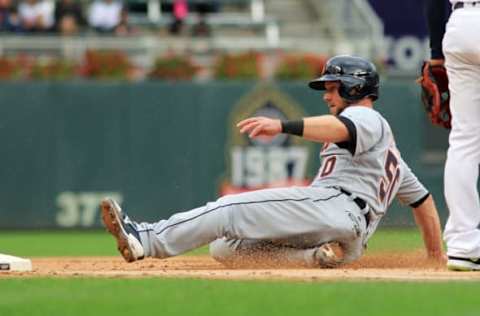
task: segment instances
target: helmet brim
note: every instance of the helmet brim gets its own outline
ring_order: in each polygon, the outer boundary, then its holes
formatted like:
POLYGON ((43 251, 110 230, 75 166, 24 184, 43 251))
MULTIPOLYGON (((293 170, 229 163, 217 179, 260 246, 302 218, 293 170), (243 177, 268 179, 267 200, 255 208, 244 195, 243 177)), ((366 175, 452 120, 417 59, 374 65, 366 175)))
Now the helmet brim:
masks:
POLYGON ((337 76, 326 74, 309 82, 308 85, 311 89, 318 90, 325 90, 325 82, 338 81, 340 81, 339 77, 337 76))
POLYGON ((309 82, 308 86, 313 89, 316 90, 325 90, 325 83, 328 82, 340 82, 345 84, 350 85, 358 84, 363 82, 363 80, 359 78, 354 78, 350 76, 334 75, 330 74, 326 74, 322 76, 309 82))

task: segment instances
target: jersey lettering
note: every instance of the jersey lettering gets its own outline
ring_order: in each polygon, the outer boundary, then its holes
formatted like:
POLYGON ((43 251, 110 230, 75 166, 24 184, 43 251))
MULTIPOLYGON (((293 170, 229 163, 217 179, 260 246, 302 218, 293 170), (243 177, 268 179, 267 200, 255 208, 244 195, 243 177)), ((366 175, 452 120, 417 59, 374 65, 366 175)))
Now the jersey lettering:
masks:
POLYGON ((329 147, 330 143, 326 142, 327 143, 323 143, 323 145, 320 151, 320 152, 324 152, 329 147))
POLYGON ((333 172, 336 162, 336 156, 331 156, 326 159, 321 172, 320 175, 320 177, 324 177, 329 175, 333 172))
POLYGON ((387 175, 380 180, 379 195, 380 200, 382 203, 390 201, 393 189, 395 185, 399 180, 400 172, 399 160, 395 154, 392 150, 388 150, 387 155, 385 162, 385 174, 387 175))

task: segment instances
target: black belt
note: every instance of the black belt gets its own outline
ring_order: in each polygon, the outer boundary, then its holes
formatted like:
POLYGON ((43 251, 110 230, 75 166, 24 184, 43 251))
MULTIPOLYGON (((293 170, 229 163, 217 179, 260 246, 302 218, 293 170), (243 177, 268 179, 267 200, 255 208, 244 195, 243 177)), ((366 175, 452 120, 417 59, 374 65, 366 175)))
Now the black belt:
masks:
MULTIPOLYGON (((466 3, 462 2, 456 2, 454 5, 453 9, 455 10, 458 9, 464 8, 466 5, 466 3)), ((469 2, 469 6, 471 4, 472 7, 474 7, 478 5, 480 8, 480 1, 475 1, 477 2, 469 2)))
MULTIPOLYGON (((353 200, 361 210, 365 209, 365 208, 367 204, 364 200, 358 197, 357 197, 353 199, 353 200)), ((349 196, 353 195, 351 193, 347 191, 342 188, 339 188, 339 189, 342 193, 347 195, 349 196)))
MULTIPOLYGON (((367 204, 364 200, 358 197, 357 197, 353 199, 354 203, 362 210, 366 208, 367 204)), ((347 191, 342 188, 338 188, 342 193, 348 196, 349 196, 353 195, 348 191, 347 191)), ((366 223, 367 228, 368 226, 370 221, 368 213, 365 213, 364 215, 366 223)))

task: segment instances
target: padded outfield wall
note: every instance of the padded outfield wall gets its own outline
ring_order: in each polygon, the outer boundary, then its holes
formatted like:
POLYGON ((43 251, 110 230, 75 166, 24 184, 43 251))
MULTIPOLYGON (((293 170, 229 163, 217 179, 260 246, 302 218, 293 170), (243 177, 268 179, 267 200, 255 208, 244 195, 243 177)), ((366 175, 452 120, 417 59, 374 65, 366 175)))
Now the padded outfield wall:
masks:
MULTIPOLYGON (((0 87, 0 138, 2 143, 0 194, 0 228, 85 228, 100 227, 98 203, 103 196, 115 196, 136 219, 155 220, 200 205, 225 193, 288 183, 307 183, 317 174, 319 145, 312 145, 294 137, 288 137, 252 142, 237 133, 232 124, 242 118, 256 113, 288 118, 327 113, 320 94, 307 88, 304 83, 259 84, 246 82, 197 84, 189 83, 109 83, 75 82, 71 83, 3 83, 0 87)), ((444 221, 446 213, 442 191, 443 156, 447 141, 447 131, 429 127, 419 101, 418 87, 411 81, 391 81, 383 83, 377 108, 390 122, 404 158, 435 195, 444 221)), ((383 225, 412 225, 413 219, 409 209, 395 205, 389 213, 383 225)))

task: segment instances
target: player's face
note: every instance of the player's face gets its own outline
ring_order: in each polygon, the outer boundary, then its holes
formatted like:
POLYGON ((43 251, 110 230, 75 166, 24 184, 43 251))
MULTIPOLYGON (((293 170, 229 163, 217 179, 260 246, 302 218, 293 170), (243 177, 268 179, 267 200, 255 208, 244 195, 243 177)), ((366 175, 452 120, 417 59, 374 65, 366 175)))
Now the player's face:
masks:
POLYGON ((338 115, 346 106, 347 105, 343 98, 340 96, 338 90, 340 86, 340 83, 336 82, 326 82, 325 85, 325 92, 323 98, 325 102, 326 102, 329 108, 330 114, 334 115, 338 115))

